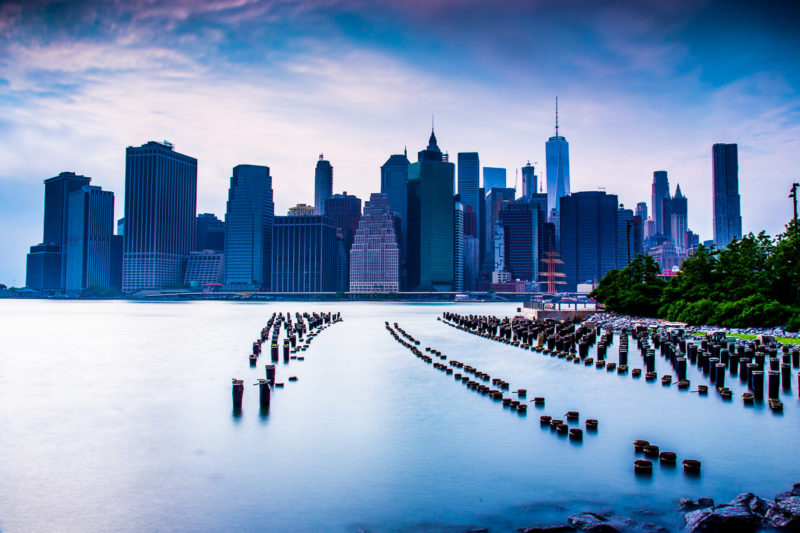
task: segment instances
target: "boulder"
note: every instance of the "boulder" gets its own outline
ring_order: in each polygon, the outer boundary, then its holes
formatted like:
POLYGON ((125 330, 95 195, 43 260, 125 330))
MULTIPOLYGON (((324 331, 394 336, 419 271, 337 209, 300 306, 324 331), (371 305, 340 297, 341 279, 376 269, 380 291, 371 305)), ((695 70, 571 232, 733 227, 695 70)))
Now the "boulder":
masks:
POLYGON ((764 524, 770 527, 781 529, 786 529, 792 531, 800 531, 800 496, 796 495, 781 500, 775 503, 768 511, 764 519, 764 524))
POLYGON ((518 528, 519 533, 569 533, 577 531, 574 527, 567 525, 555 525, 553 526, 540 527, 522 528, 518 528))
MULTIPOLYGON (((684 516, 687 532, 732 532, 749 533, 757 530, 761 519, 752 512, 747 504, 741 502, 719 505, 714 507, 693 511, 684 516)), ((750 500, 746 499, 748 505, 750 500)))
POLYGON ((696 501, 692 499, 682 498, 679 501, 679 506, 681 510, 689 511, 693 510, 702 509, 714 506, 714 500, 710 498, 700 498, 696 501))
POLYGON ((741 505, 745 507, 759 519, 764 517, 771 506, 771 504, 765 500, 749 492, 738 495, 729 505, 741 505))
POLYGON ((571 526, 578 530, 594 533, 615 533, 623 530, 622 529, 610 523, 608 518, 594 513, 586 512, 572 515, 568 517, 568 521, 571 526))

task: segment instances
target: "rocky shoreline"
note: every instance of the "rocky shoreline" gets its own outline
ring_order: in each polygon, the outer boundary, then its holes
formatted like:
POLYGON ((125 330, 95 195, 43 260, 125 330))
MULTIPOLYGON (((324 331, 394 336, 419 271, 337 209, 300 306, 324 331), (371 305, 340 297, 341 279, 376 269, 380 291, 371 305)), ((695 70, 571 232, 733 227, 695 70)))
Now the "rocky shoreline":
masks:
MULTIPOLYGON (((716 505, 711 498, 701 498, 697 500, 683 499, 679 501, 678 511, 684 513, 685 531, 693 533, 713 533, 720 532, 748 533, 762 530, 800 532, 800 483, 796 483, 789 491, 779 493, 770 501, 749 492, 740 494, 730 502, 716 505)), ((568 516, 566 523, 540 527, 518 528, 519 533, 553 533, 581 531, 595 533, 638 532, 645 533, 660 533, 670 531, 661 525, 636 520, 609 512, 603 513, 582 512, 568 516)))

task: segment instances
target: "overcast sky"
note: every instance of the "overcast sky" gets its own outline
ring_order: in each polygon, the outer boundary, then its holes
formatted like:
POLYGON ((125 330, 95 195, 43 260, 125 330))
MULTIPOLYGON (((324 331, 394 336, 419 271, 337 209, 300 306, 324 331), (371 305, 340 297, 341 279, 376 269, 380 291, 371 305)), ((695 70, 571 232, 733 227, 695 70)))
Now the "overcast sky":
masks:
POLYGON ((231 168, 240 162, 270 166, 277 214, 299 202, 313 204, 313 170, 320 152, 334 165, 334 189, 366 197, 380 188, 379 168, 391 154, 421 150, 427 142, 433 113, 440 147, 454 156, 459 151, 479 151, 482 166, 505 166, 512 186, 516 169, 530 160, 542 175, 545 142, 554 130, 554 98, 559 97, 560 132, 570 143, 572 191, 606 189, 628 207, 649 199, 653 170, 668 170, 672 193, 678 182, 689 201, 689 226, 704 239, 712 238, 711 145, 716 142, 738 142, 744 231, 778 233, 791 215, 789 187, 800 175, 799 10, 790 3, 691 0, 686 2, 519 1, 231 0, 120 0, 116 2, 45 2, 0 0, 0 282, 24 286, 26 249, 42 240, 43 180, 68 170, 91 176, 93 183, 116 193, 116 218, 122 217, 125 146, 169 139, 179 152, 198 158, 198 210, 223 217, 231 168))

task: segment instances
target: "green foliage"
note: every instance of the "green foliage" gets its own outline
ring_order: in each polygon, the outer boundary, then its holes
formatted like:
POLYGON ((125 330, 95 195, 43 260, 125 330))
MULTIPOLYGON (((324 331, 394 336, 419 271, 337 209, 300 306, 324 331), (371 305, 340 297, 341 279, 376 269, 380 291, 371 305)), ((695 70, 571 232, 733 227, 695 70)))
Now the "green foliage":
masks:
POLYGON ((602 279, 590 296, 604 303, 609 310, 635 316, 653 317, 657 316, 665 282, 659 277, 660 269, 658 265, 651 256, 639 255, 621 270, 612 270, 602 279))
POLYGON ((692 325, 715 325, 727 327, 771 327, 785 325, 791 331, 800 330, 800 224, 793 221, 787 225, 786 232, 774 239, 762 232, 758 235, 750 234, 732 241, 724 250, 702 246, 684 261, 678 274, 665 283, 656 277, 659 268, 651 257, 638 257, 623 269, 610 271, 590 295, 606 305, 610 311, 639 316, 655 316, 692 325))

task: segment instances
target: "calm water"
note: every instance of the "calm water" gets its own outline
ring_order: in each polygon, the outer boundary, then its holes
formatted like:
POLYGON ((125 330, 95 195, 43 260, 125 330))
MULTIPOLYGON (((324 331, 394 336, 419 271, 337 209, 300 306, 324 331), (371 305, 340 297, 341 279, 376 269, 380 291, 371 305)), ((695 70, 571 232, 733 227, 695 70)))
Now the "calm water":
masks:
MULTIPOLYGON (((5 531, 183 531, 262 530, 279 531, 453 531, 480 526, 499 531, 563 521, 571 511, 610 509, 675 528, 681 518, 675 511, 677 498, 707 496, 726 501, 745 489, 768 497, 800 481, 800 412, 796 387, 784 397, 784 415, 741 405, 739 378, 728 378, 735 400, 725 404, 713 392, 707 397, 547 357, 469 335, 435 320, 442 311, 513 315, 516 304, 450 304, 446 305, 287 303, 276 304, 209 302, 179 303, 0 301, 0 530, 5 531), (345 321, 322 332, 305 353, 306 360, 278 366, 278 382, 296 374, 300 380, 274 392, 269 416, 259 413, 256 379, 263 376, 266 356, 251 370, 247 358, 251 344, 273 311, 341 310, 345 321), (546 397, 546 406, 521 418, 412 356, 385 332, 383 321, 397 322, 423 344, 530 391, 546 397), (643 437, 679 455, 703 460, 703 476, 689 479, 680 471, 656 466, 650 480, 634 477, 632 440, 643 437), (562 415, 569 409, 599 420, 599 432, 577 445, 539 426, 539 414, 562 415), (245 378, 244 408, 240 418, 232 415, 230 378, 245 378)), ((642 364, 633 342, 629 357, 632 368, 642 364)), ((658 357, 657 372, 667 373, 666 362, 658 357)), ((691 367, 692 384, 704 382, 691 367)), ((616 345, 609 349, 609 360, 616 360, 616 345)))

